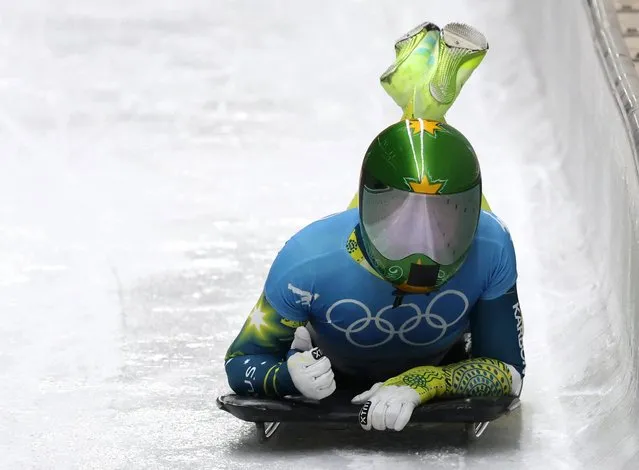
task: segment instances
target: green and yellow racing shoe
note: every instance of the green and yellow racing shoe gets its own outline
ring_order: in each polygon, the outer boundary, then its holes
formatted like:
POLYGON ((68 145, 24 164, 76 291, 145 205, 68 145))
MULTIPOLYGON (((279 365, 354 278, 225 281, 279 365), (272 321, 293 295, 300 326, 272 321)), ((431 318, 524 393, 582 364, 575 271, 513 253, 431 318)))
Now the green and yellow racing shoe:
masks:
POLYGON ((406 34, 395 43, 396 60, 381 76, 380 81, 384 89, 403 110, 403 119, 413 119, 418 118, 443 121, 445 114, 457 97, 464 84, 483 59, 488 49, 488 43, 483 34, 473 27, 459 23, 450 23, 441 29, 432 23, 423 23, 406 34))

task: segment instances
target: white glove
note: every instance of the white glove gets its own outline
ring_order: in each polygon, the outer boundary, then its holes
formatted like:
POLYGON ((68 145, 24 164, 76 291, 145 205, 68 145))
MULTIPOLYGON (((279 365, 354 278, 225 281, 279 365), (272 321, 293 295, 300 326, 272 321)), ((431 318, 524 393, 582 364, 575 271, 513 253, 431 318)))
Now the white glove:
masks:
POLYGON ((384 385, 380 382, 375 384, 369 390, 354 397, 351 401, 354 404, 363 404, 359 414, 359 421, 363 429, 368 431, 372 428, 379 430, 391 429, 397 431, 401 431, 409 421, 413 411, 420 403, 420 396, 414 389, 408 386, 384 385))
POLYGON ((324 356, 319 348, 312 348, 312 344, 309 331, 304 327, 298 327, 295 332, 294 340, 290 348, 304 351, 298 352, 290 356, 287 361, 288 369, 293 383, 299 392, 305 397, 316 400, 320 400, 329 396, 335 391, 336 386, 330 360, 324 356))
POLYGON ((313 348, 312 341, 310 334, 307 328, 303 326, 296 328, 293 341, 290 348, 299 351, 308 351, 313 348))

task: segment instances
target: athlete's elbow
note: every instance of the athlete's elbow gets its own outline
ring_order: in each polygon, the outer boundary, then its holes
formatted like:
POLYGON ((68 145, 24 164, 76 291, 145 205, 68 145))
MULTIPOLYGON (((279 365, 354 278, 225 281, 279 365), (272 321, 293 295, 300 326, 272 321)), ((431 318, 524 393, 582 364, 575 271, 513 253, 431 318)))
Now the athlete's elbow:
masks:
POLYGON ((244 374, 235 367, 232 359, 225 361, 225 367, 227 378, 228 384, 232 391, 238 395, 249 395, 250 393, 249 387, 246 385, 244 374))
POLYGON ((240 380, 235 377, 227 375, 227 379, 229 386, 234 393, 238 395, 246 396, 250 395, 249 391, 245 384, 240 380))

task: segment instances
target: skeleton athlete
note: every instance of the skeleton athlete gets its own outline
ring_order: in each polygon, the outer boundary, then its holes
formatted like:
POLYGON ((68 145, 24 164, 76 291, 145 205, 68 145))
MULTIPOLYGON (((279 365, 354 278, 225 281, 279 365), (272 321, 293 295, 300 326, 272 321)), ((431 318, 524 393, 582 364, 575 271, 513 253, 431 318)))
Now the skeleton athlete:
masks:
MULTIPOLYGON (((408 117, 384 129, 370 144, 362 164, 357 207, 313 222, 294 235, 282 248, 271 267, 261 296, 226 355, 225 366, 230 386, 237 394, 276 397, 300 394, 313 399, 324 399, 340 388, 351 390, 353 403, 362 405, 364 430, 404 429, 415 407, 437 397, 520 395, 525 368, 522 315, 517 293, 516 257, 511 237, 504 223, 482 205, 481 173, 478 159, 470 143, 460 132, 440 119, 430 121, 416 116, 433 116, 433 107, 416 100, 405 103, 391 90, 408 117)), ((453 29, 423 25, 398 42, 398 60, 381 79, 388 83, 417 52, 425 48, 444 62, 453 29)), ((438 76, 430 73, 430 97, 438 76)))

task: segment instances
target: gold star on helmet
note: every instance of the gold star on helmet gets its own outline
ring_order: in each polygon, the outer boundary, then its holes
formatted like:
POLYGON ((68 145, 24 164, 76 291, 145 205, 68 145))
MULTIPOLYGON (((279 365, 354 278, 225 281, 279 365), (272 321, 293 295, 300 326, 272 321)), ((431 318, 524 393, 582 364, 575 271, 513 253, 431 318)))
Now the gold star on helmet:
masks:
POLYGON ((409 182, 413 192, 423 194, 437 194, 443 185, 443 182, 431 182, 426 174, 420 182, 409 182))
POLYGON ((418 134, 423 130, 428 133, 434 136, 436 130, 444 130, 439 126, 442 124, 440 121, 436 121, 421 119, 423 120, 410 120, 410 127, 413 133, 414 134, 418 134))

